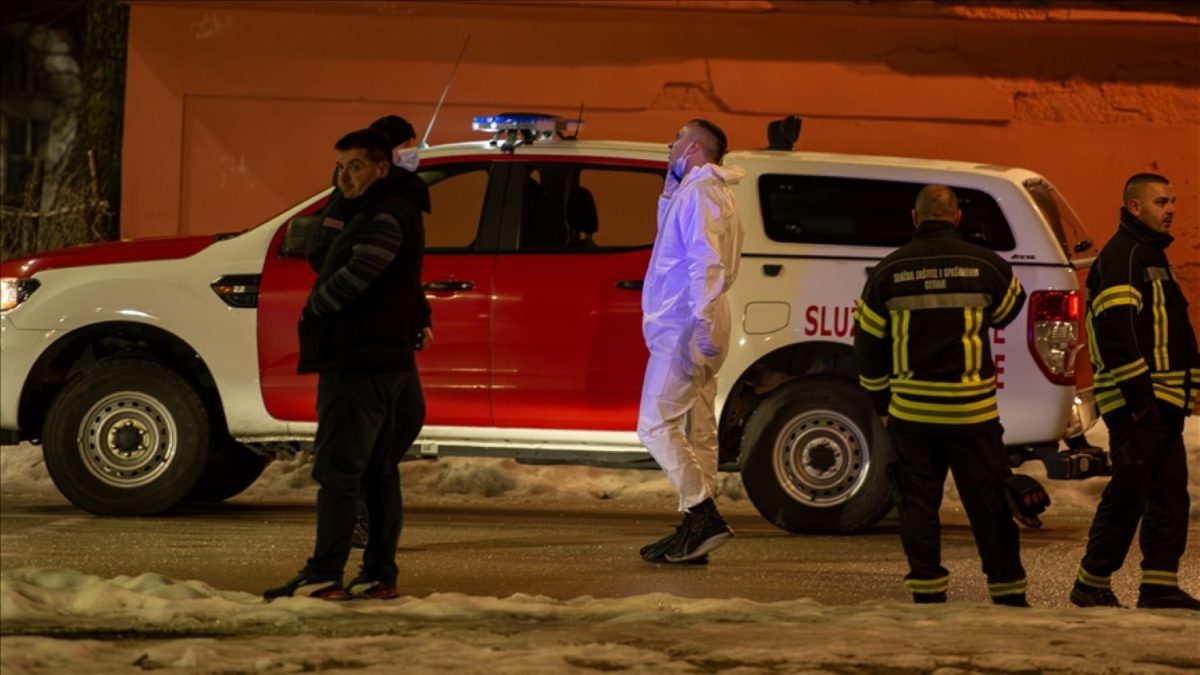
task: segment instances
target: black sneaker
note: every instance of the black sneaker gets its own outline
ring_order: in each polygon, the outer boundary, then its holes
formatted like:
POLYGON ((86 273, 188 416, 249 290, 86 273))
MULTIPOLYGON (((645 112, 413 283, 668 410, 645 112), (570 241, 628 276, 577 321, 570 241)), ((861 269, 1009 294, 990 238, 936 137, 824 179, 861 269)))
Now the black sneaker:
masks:
POLYGON ((357 599, 376 599, 381 600, 398 598, 400 594, 397 587, 394 583, 390 584, 372 579, 360 573, 350 584, 348 588, 350 595, 357 599))
POLYGON ((263 597, 269 600, 282 597, 310 597, 327 600, 347 600, 349 596, 343 586, 340 578, 324 576, 302 571, 295 577, 283 585, 269 589, 263 592, 263 597))
POLYGON ((1185 609, 1195 611, 1200 611, 1200 601, 1178 587, 1168 586, 1142 585, 1137 603, 1137 608, 1158 609, 1185 609))
POLYGON ((1077 607, 1123 607, 1117 597, 1110 588, 1093 587, 1076 581, 1070 595, 1070 602, 1077 607))
POLYGON ((671 549, 684 527, 685 526, 681 525, 676 527, 674 532, 665 536, 653 543, 645 546, 640 549, 640 554, 644 561, 657 563, 662 562, 666 562, 666 555, 671 549))
POLYGON ((1030 607, 1027 601, 1026 594, 1021 593, 1019 594, 1014 594, 998 596, 993 596, 992 599, 993 604, 1013 607, 1028 608, 1030 607))
POLYGON ((701 558, 727 543, 734 535, 733 530, 717 511, 711 498, 689 510, 685 515, 684 523, 672 547, 665 555, 667 561, 673 563, 681 563, 701 558))
POLYGON ((942 592, 924 593, 913 593, 912 595, 914 604, 941 604, 947 602, 947 593, 943 591, 942 592))

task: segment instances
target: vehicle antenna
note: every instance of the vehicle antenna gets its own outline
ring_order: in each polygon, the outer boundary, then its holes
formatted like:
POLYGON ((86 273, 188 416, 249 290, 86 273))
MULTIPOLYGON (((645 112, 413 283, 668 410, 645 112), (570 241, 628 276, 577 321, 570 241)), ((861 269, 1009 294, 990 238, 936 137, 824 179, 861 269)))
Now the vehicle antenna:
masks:
POLYGON ((563 136, 563 140, 577 140, 581 133, 583 126, 583 122, 584 102, 581 101, 581 103, 578 115, 576 119, 576 124, 575 133, 569 137, 563 136))
POLYGON ((440 98, 431 117, 429 124, 426 130, 419 147, 424 148, 428 148, 428 139, 436 121, 441 108, 449 91, 451 83, 458 67, 467 49, 471 36, 469 33, 465 39, 459 54, 452 68, 440 98))

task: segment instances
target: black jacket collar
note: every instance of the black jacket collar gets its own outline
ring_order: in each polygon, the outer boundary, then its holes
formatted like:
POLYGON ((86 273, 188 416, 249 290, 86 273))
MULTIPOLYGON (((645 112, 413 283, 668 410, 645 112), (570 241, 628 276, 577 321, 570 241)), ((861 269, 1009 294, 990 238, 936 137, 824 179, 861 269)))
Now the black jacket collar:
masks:
POLYGON ((920 238, 932 236, 949 236, 958 237, 955 225, 949 221, 937 220, 927 220, 921 222, 915 231, 914 238, 920 238))
POLYGON ((1154 246, 1160 249, 1165 249, 1174 241, 1174 237, 1167 233, 1159 233, 1151 229, 1126 209, 1122 207, 1120 211, 1121 219, 1119 228, 1140 243, 1154 246))

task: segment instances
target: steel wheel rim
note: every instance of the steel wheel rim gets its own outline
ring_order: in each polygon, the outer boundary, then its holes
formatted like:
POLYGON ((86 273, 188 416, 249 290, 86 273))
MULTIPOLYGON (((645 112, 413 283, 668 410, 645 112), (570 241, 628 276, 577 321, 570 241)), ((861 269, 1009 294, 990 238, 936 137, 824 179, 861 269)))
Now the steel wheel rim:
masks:
POLYGON ((794 500, 816 507, 832 507, 847 503, 861 488, 870 469, 870 457, 862 430, 848 417, 833 410, 812 410, 796 416, 786 423, 776 437, 772 455, 775 472, 779 483, 794 500))
POLYGON ((156 398, 143 392, 123 391, 106 396, 91 407, 81 422, 78 438, 78 446, 84 466, 92 476, 110 486, 127 489, 146 485, 159 478, 171 465, 178 449, 178 436, 174 419, 164 404, 156 398))

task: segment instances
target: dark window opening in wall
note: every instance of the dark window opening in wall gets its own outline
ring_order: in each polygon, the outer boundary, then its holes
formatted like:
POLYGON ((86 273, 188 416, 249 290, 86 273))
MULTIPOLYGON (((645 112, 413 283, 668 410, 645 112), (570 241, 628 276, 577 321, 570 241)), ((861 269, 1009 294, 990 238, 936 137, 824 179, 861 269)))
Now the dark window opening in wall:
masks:
POLYGON ((3 125, 0 134, 3 138, 3 194, 11 196, 23 194, 28 180, 34 169, 36 162, 45 157, 50 125, 47 120, 29 119, 5 114, 2 119, 3 125))
POLYGON ((0 38, 0 80, 3 84, 2 91, 5 95, 27 96, 43 92, 47 86, 45 70, 35 57, 40 53, 31 48, 25 36, 5 35, 0 38))
MULTIPOLYGON (((913 233, 911 214, 917 193, 923 188, 924 184, 882 180, 798 175, 767 174, 761 177, 758 186, 765 230, 769 238, 779 242, 880 247, 898 247, 910 241, 913 233)), ((959 200, 962 218, 959 230, 963 238, 996 251, 1009 251, 1016 247, 1011 230, 997 202, 988 194, 979 190, 952 186, 959 200)))

